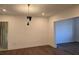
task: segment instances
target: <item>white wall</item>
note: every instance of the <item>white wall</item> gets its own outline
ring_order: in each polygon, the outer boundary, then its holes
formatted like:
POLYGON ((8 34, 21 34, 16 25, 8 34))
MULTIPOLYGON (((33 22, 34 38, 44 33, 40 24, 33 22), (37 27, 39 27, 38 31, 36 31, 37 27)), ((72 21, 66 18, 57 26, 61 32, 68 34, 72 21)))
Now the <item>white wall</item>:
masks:
POLYGON ((79 42, 79 17, 75 18, 75 22, 74 20, 75 24, 75 41, 78 42, 79 42))
POLYGON ((49 20, 49 45, 56 48, 57 46, 56 47, 56 42, 54 32, 54 27, 55 17, 50 17, 49 20))
POLYGON ((8 49, 13 49, 24 48, 37 46, 44 45, 48 45, 48 19, 43 17, 33 17, 31 23, 30 21, 30 25, 28 26, 26 25, 26 21, 25 17, 19 16, 0 16, 0 21, 7 21, 8 23, 8 49))

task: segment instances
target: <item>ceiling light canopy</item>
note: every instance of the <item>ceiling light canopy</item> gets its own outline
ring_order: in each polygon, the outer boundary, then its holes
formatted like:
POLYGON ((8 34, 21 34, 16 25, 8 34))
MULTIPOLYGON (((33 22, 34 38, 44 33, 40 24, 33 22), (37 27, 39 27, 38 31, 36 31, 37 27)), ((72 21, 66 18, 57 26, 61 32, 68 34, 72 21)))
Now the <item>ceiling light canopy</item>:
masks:
POLYGON ((6 12, 6 9, 2 9, 3 12, 6 12))
POLYGON ((43 12, 42 15, 43 16, 46 14, 43 12))

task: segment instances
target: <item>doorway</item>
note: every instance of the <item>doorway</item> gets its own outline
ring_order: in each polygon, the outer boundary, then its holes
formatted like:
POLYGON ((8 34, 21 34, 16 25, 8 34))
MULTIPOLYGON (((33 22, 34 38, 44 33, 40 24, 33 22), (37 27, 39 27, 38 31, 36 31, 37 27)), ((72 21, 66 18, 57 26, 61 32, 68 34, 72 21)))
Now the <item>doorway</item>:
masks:
POLYGON ((0 49, 7 49, 8 47, 7 40, 8 28, 8 22, 0 22, 0 49))
POLYGON ((57 48, 62 50, 69 54, 76 54, 74 55, 79 54, 79 17, 74 17, 69 19, 58 21, 57 21, 54 23, 55 27, 54 26, 55 30, 55 36, 56 44, 57 48))
POLYGON ((66 20, 56 21, 55 24, 55 38, 57 47, 59 47, 59 44, 65 43, 74 42, 74 20, 70 19, 66 20))

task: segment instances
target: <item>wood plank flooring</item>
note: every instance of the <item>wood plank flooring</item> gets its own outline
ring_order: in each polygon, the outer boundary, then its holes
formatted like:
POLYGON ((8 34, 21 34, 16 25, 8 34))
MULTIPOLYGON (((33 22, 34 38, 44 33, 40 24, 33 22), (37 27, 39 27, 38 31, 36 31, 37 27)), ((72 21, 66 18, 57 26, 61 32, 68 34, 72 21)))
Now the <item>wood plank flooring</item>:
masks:
POLYGON ((70 55, 79 55, 79 42, 70 42, 72 43, 68 43, 58 44, 58 49, 59 49, 69 54, 70 55))
POLYGON ((29 48, 18 49, 14 50, 1 51, 0 50, 0 55, 61 55, 66 54, 64 55, 69 54, 65 52, 52 47, 48 45, 45 46, 41 46, 29 48))

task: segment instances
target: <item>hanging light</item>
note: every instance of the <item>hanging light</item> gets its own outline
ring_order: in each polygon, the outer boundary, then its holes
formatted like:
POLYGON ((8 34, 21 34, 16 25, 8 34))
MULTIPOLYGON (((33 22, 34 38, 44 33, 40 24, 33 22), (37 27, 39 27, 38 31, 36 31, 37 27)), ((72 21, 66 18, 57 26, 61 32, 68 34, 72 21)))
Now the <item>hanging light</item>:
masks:
POLYGON ((28 4, 28 10, 27 21, 28 19, 27 25, 29 25, 29 20, 30 22, 32 17, 30 16, 29 15, 29 10, 30 4, 28 4))

